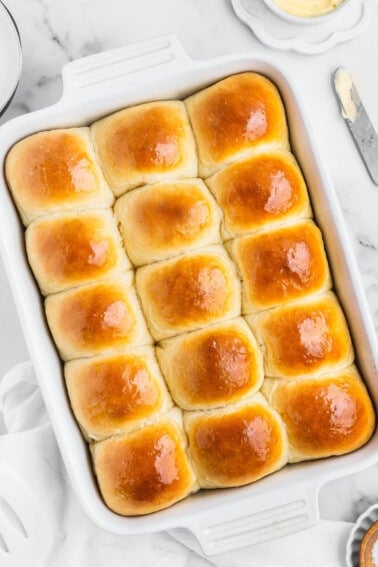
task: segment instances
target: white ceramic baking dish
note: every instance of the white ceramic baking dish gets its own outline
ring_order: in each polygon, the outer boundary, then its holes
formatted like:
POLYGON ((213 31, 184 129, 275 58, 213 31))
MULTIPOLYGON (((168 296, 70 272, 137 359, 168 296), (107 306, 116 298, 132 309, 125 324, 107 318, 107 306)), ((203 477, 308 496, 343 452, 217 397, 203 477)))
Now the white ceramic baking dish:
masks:
MULTIPOLYGON (((2 254, 31 356, 61 452, 73 487, 88 516, 100 527, 116 534, 134 534, 183 527, 192 531, 198 539, 205 554, 210 555, 289 534, 310 527, 318 520, 317 496, 320 487, 327 481, 369 466, 378 460, 377 432, 364 448, 346 456, 288 466, 281 471, 254 484, 236 489, 202 491, 168 509, 148 516, 129 518, 119 516, 107 509, 98 492, 86 446, 71 412, 64 385, 61 364, 46 325, 41 298, 25 258, 23 230, 9 194, 2 172, 0 180, 0 240, 2 254)), ((373 328, 336 196, 318 153, 304 108, 293 88, 294 82, 271 61, 246 54, 228 56, 206 61, 192 61, 175 36, 164 36, 134 45, 88 57, 66 65, 63 70, 63 95, 58 103, 48 108, 15 119, 0 128, 0 163, 4 159, 10 147, 20 138, 44 129, 85 125, 124 106, 151 100, 183 97, 231 74, 251 70, 264 74, 278 86, 287 109, 293 149, 302 167, 307 180, 317 221, 323 231, 338 293, 350 323, 360 366, 373 398, 378 401, 377 353, 373 328)))

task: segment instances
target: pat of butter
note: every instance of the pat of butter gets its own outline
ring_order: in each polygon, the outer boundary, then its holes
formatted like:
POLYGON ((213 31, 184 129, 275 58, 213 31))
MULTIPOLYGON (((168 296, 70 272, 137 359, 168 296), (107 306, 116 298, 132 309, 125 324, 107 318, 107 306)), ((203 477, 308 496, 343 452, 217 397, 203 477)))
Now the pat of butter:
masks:
POLYGON ((328 13, 332 11, 340 5, 344 0, 274 0, 275 4, 282 10, 290 14, 301 17, 314 17, 328 13))
POLYGON ((341 67, 336 71, 334 80, 335 88, 342 106, 342 113, 343 117, 351 121, 355 119, 357 114, 357 110, 356 105, 353 99, 352 93, 353 85, 352 79, 349 73, 346 69, 341 67))

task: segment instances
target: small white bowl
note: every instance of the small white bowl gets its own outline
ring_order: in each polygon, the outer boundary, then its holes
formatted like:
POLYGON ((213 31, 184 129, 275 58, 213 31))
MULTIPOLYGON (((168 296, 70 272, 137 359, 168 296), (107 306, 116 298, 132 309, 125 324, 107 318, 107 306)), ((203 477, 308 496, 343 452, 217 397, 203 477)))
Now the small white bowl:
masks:
POLYGON ((21 72, 22 62, 21 44, 17 26, 12 16, 4 4, 0 0, 0 65, 1 73, 0 96, 0 115, 4 112, 11 99, 14 94, 18 84, 21 72))
POLYGON ((372 524, 378 521, 378 504, 374 504, 365 511, 357 520, 349 535, 346 546, 346 567, 359 567, 359 553, 361 544, 363 537, 372 524))
POLYGON ((313 22, 311 18, 298 18, 299 22, 296 26, 288 20, 289 16, 281 11, 279 17, 264 0, 229 0, 237 17, 250 28, 259 41, 271 48, 283 50, 288 50, 308 55, 320 54, 343 42, 348 41, 363 33, 369 23, 375 16, 376 0, 346 0, 320 25, 305 25, 304 21, 308 23, 317 23, 318 19, 313 22), (342 19, 336 16, 343 15, 342 19))
POLYGON ((296 16, 287 12, 282 9, 276 4, 274 0, 263 0, 266 6, 276 15, 289 23, 297 25, 315 25, 322 24, 328 22, 333 19, 336 15, 339 16, 341 12, 343 12, 346 6, 350 4, 351 0, 344 0, 335 8, 329 12, 321 15, 308 17, 304 16, 296 16))

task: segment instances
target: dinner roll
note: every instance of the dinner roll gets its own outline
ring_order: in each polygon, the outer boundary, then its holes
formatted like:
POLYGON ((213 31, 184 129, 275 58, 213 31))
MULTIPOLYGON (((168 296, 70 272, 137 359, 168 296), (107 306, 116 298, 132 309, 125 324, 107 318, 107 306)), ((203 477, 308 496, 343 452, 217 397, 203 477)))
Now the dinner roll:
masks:
POLYGON ((130 268, 130 264, 122 248, 121 239, 112 212, 108 210, 91 210, 87 212, 75 213, 59 213, 39 219, 30 224, 26 232, 26 247, 29 262, 43 294, 50 294, 83 284, 97 281, 124 271, 130 268))
POLYGON ((262 355, 254 337, 245 321, 241 317, 230 321, 219 323, 201 330, 189 333, 165 340, 157 350, 157 355, 163 373, 175 402, 184 409, 205 409, 224 405, 254 394, 260 387, 264 378, 262 355))
POLYGON ((152 513, 165 508, 184 498, 190 493, 198 489, 196 478, 187 455, 186 439, 182 430, 180 410, 172 410, 157 422, 127 434, 109 439, 92 445, 93 460, 100 490, 107 506, 117 514, 132 516, 152 513))
POLYGON ((228 248, 237 265, 239 273, 244 283, 243 290, 242 313, 249 313, 289 302, 316 293, 328 290, 331 286, 331 279, 326 256, 320 231, 312 221, 305 220, 294 224, 267 230, 239 238, 229 243, 228 248))
POLYGON ((126 249, 134 265, 138 266, 175 256, 188 250, 219 242, 219 226, 222 214, 202 180, 198 179, 186 180, 188 181, 164 182, 151 185, 129 192, 116 201, 115 210, 126 249))
POLYGON ((204 488, 211 488, 239 486, 253 482, 281 468, 288 462, 288 443, 285 427, 278 413, 269 406, 261 394, 257 393, 253 398, 247 401, 219 409, 195 412, 189 412, 184 415, 184 424, 189 440, 190 450, 200 486, 204 488))
POLYGON ((150 331, 156 341, 214 323, 223 319, 232 318, 240 315, 240 284, 236 276, 234 266, 222 246, 214 246, 185 254, 173 259, 143 267, 137 270, 136 279, 137 290, 150 331))
POLYGON ((102 439, 134 428, 159 412, 165 411, 171 407, 172 403, 154 355, 153 347, 145 346, 114 354, 100 357, 74 360, 66 363, 64 372, 71 405, 77 420, 84 434, 87 439, 102 439))
POLYGON ((265 353, 265 374, 273 377, 296 378, 300 376, 309 376, 339 370, 348 366, 353 362, 354 356, 353 348, 347 324, 342 310, 334 294, 330 292, 275 308, 257 315, 246 318, 265 353))
POLYGON ((111 206, 114 198, 105 181, 100 169, 97 164, 93 148, 89 138, 89 128, 73 128, 40 132, 25 138, 13 146, 6 158, 5 167, 7 182, 22 219, 25 225, 37 218, 54 212, 111 206))
POLYGON ((289 461, 294 462, 311 459, 317 459, 334 455, 339 455, 353 451, 367 442, 373 433, 375 425, 375 416, 371 401, 364 385, 354 366, 340 372, 307 379, 292 380, 272 379, 265 380, 263 390, 269 401, 280 414, 287 427, 290 448, 289 453, 289 461))
POLYGON ((197 159, 194 140, 184 105, 181 101, 157 101, 127 108, 109 116, 95 123, 92 127, 91 132, 104 173, 115 196, 119 196, 130 189, 149 183, 174 180, 197 176, 197 159))
POLYGON ((47 320, 54 339, 63 360, 99 355, 121 350, 130 346, 151 344, 152 340, 148 332, 134 291, 132 287, 132 274, 128 272, 125 276, 102 282, 87 285, 71 290, 48 296, 45 302, 47 320))
POLYGON ((310 204, 304 179, 295 159, 291 153, 284 151, 261 152, 246 159, 235 162, 207 179, 206 183, 215 196, 224 213, 224 221, 222 225, 222 235, 225 240, 248 233, 252 232, 270 225, 312 216, 310 204))
POLYGON ((247 72, 228 77, 213 85, 194 94, 185 101, 197 144, 199 159, 199 176, 207 177, 231 162, 256 152, 271 149, 288 149, 288 135, 284 108, 278 90, 268 79, 257 73, 247 72))

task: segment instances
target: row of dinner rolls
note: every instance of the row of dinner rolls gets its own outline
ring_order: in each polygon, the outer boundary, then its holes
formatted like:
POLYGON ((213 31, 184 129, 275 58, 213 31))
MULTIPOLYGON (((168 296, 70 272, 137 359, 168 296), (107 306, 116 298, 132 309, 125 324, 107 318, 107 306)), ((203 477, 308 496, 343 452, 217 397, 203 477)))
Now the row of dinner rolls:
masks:
POLYGON ((354 353, 346 321, 336 297, 330 290, 332 283, 321 234, 313 221, 305 181, 289 148, 285 112, 278 92, 269 80, 252 72, 227 78, 183 101, 161 101, 130 107, 102 119, 90 128, 72 128, 35 134, 16 144, 7 155, 6 168, 7 181, 26 227, 26 253, 45 300, 47 320, 65 367, 65 378, 73 412, 91 448, 100 489, 107 505, 119 514, 136 515, 163 509, 198 489, 244 485, 275 471, 287 463, 352 451, 368 440, 374 426, 374 415, 369 397, 353 363, 354 353))
MULTIPOLYGON (((112 193, 117 197, 130 190, 148 184, 200 177, 206 178, 233 161, 267 151, 288 149, 288 135, 284 108, 276 87, 267 78, 255 73, 243 73, 228 78, 191 96, 185 101, 160 101, 142 104, 119 111, 95 123, 90 127, 63 129, 31 135, 15 145, 8 154, 6 161, 6 175, 11 192, 26 225, 40 216, 56 212, 109 206, 112 202, 112 193)), ((287 155, 286 176, 295 182, 292 189, 277 179, 278 192, 271 197, 268 204, 273 212, 288 210, 295 203, 295 211, 306 205, 306 195, 293 157, 287 155)), ((222 179, 217 184, 222 188, 222 179)), ((259 195, 260 202, 265 195, 259 195)))
MULTIPOLYGON (((240 283, 234 266, 223 247, 218 245, 191 252, 160 263, 155 263, 139 269, 136 276, 136 289, 132 271, 110 278, 49 295, 46 299, 46 312, 50 328, 62 357, 65 360, 107 353, 128 347, 153 343, 150 334, 158 341, 207 326, 248 313, 249 309, 241 310, 240 283), (148 330, 138 302, 140 301, 148 324, 148 330)), ((306 294, 296 286, 295 295, 300 295, 300 300, 277 305, 272 309, 247 315, 247 320, 263 345, 266 353, 266 373, 278 376, 327 370, 327 359, 331 357, 330 366, 353 362, 353 350, 344 315, 335 296, 329 292, 321 294, 306 294), (286 349, 286 344, 289 336, 293 340, 286 349)), ((282 286, 286 292, 288 288, 286 273, 281 278, 278 272, 272 285, 261 285, 261 295, 271 296, 269 287, 274 287, 278 304, 280 295, 276 290, 282 286)), ((243 290, 245 296, 248 288, 244 283, 243 290)))
POLYGON ((288 445, 286 432, 278 413, 272 409, 261 394, 257 394, 247 402, 203 412, 188 412, 183 416, 178 408, 172 410, 159 419, 129 433, 108 439, 91 446, 101 491, 111 508, 120 514, 133 515, 147 513, 163 508, 201 488, 212 488, 243 485, 255 481, 285 465, 288 459, 288 445), (184 420, 186 436, 182 433, 184 420))
POLYGON ((101 491, 107 503, 115 512, 125 515, 146 514, 166 507, 201 488, 220 488, 246 485, 276 471, 288 463, 339 455, 355 450, 368 441, 374 429, 375 415, 365 387, 355 367, 350 367, 342 371, 303 380, 266 379, 263 386, 264 397, 260 392, 241 402, 210 410, 185 412, 182 420, 181 412, 177 408, 133 431, 109 438, 91 446, 96 471, 101 491), (183 422, 186 435, 183 435, 183 422))

